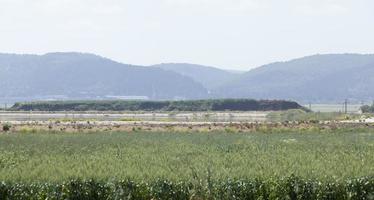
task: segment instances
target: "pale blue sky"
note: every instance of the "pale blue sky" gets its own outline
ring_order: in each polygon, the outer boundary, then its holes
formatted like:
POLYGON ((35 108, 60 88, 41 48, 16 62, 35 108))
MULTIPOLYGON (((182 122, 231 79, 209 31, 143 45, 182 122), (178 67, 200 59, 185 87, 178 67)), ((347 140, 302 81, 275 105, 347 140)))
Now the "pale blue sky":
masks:
POLYGON ((147 65, 165 62, 186 62, 202 64, 232 69, 246 70, 269 62, 280 61, 317 53, 374 53, 374 1, 370 0, 0 0, 0 53, 35 53, 40 54, 59 51, 74 51, 95 53, 125 63, 147 65))

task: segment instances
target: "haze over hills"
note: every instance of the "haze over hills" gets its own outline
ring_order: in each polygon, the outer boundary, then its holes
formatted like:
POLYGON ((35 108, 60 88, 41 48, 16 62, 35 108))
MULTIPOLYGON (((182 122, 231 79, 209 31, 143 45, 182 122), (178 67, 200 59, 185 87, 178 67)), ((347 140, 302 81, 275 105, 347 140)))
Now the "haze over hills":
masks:
POLYGON ((193 64, 183 63, 165 63, 156 65, 152 67, 158 67, 166 70, 173 71, 180 74, 191 78, 200 83, 209 90, 212 90, 227 83, 228 82, 233 80, 238 77, 240 73, 236 71, 236 73, 228 71, 213 67, 193 64))
POLYGON ((43 55, 30 55, 0 54, 0 102, 5 99, 17 99, 16 101, 48 99, 96 99, 137 97, 157 100, 172 99, 238 98, 269 99, 278 99, 295 100, 300 102, 325 103, 336 103, 348 99, 355 101, 371 101, 374 97, 374 55, 346 54, 333 54, 309 56, 285 62, 278 62, 259 67, 242 74, 230 72, 217 68, 184 63, 176 63, 162 64, 145 67, 119 63, 93 54, 73 53, 52 53, 43 55))
POLYGON ((354 101, 371 100, 374 98, 374 92, 373 88, 374 82, 374 55, 346 54, 329 54, 327 55, 315 55, 284 62, 273 63, 252 70, 246 73, 236 80, 216 90, 214 94, 220 97, 231 97, 235 98, 250 97, 260 99, 289 99, 306 102, 340 102, 345 99, 349 99, 354 101))
POLYGON ((40 56, 33 55, 0 54, 0 97, 4 99, 9 98, 33 99, 36 97, 45 98, 49 97, 54 98, 101 98, 108 96, 145 96, 151 99, 173 99, 177 98, 186 99, 197 99, 206 97, 207 91, 201 84, 196 82, 190 78, 173 72, 160 69, 122 64, 102 57, 91 54, 73 53, 51 53, 40 56))

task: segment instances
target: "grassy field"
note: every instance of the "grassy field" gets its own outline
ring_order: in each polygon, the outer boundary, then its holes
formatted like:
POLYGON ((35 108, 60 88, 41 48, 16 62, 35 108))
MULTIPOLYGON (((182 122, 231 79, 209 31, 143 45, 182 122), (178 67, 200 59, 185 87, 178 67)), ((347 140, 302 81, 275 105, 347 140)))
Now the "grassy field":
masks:
POLYGON ((266 134, 210 133, 120 133, 62 134, 6 134, 0 135, 0 180, 14 182, 60 182, 76 178, 102 180, 120 180, 129 178, 139 181, 151 181, 159 178, 176 181, 191 181, 194 177, 203 180, 210 178, 216 180, 231 179, 266 178, 280 178, 295 175, 300 177, 324 180, 342 180, 374 175, 374 134, 370 133, 288 134, 266 134))

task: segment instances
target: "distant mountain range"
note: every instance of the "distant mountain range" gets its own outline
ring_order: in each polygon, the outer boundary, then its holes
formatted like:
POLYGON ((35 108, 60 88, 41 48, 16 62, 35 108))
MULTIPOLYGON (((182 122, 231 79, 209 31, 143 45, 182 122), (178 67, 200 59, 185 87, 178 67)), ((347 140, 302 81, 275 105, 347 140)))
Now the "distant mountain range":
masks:
POLYGON ((240 73, 235 73, 231 71, 219 69, 214 67, 200 65, 184 63, 168 63, 155 65, 152 67, 157 67, 166 70, 175 72, 184 76, 187 76, 200 83, 209 90, 213 90, 218 87, 223 86, 227 83, 239 77, 240 73))
POLYGON ((279 62, 265 65, 243 73, 224 70, 213 67, 184 63, 171 63, 148 66, 138 66, 119 63, 93 54, 73 53, 50 53, 43 55, 32 55, 0 54, 0 101, 5 102, 10 99, 28 100, 59 99, 97 99, 120 98, 139 98, 159 100, 174 99, 234 98, 277 99, 295 100, 301 102, 323 103, 338 102, 348 99, 353 101, 370 100, 374 99, 374 55, 342 54, 315 55, 284 62, 279 62))
POLYGON ((234 98, 249 97, 260 99, 289 99, 296 100, 300 102, 318 102, 322 103, 337 102, 341 102, 345 99, 358 102, 372 100, 374 99, 374 55, 344 54, 330 54, 328 55, 315 55, 284 62, 274 63, 256 68, 244 74, 238 79, 215 90, 215 95, 221 97, 230 97, 234 98))
POLYGON ((98 56, 90 54, 74 53, 51 53, 42 56, 32 55, 22 55, 0 54, 0 97, 4 98, 27 97, 34 99, 35 97, 44 98, 55 98, 84 99, 112 97, 125 97, 138 96, 153 99, 198 99, 206 97, 207 90, 199 83, 186 76, 183 76, 177 73, 156 68, 129 65, 123 64, 98 56))

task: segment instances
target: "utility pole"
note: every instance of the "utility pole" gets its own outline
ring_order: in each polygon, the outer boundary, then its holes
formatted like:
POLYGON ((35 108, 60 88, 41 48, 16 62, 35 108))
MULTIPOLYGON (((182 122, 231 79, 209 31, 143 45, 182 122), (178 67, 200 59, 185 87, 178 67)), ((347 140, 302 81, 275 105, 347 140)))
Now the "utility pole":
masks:
POLYGON ((348 101, 349 100, 345 99, 344 106, 344 111, 346 115, 348 112, 348 101))

